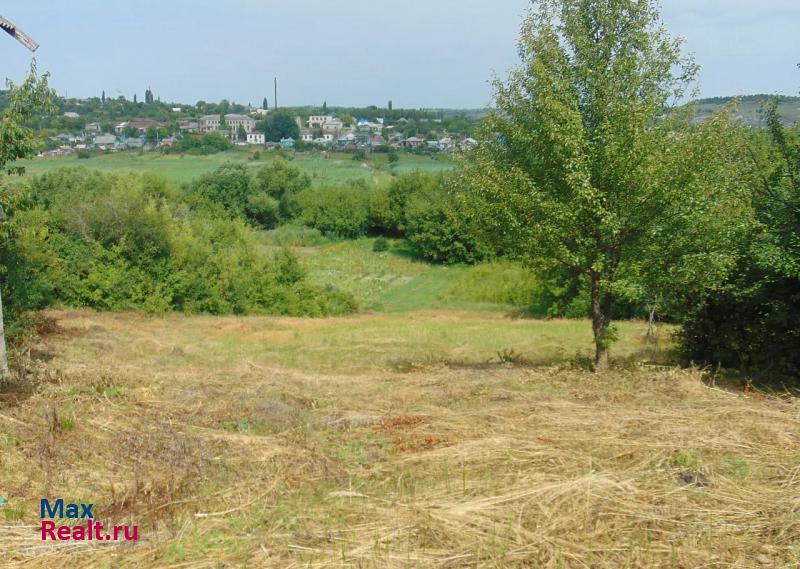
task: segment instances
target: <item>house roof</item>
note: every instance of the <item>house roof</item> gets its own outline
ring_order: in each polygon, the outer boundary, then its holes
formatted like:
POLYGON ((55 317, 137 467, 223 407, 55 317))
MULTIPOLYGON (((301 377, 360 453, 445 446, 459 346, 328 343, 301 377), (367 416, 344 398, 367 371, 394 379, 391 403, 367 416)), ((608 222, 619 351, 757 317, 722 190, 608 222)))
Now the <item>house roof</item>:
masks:
POLYGON ((254 119, 253 118, 246 115, 238 114, 235 113, 225 114, 225 119, 228 120, 243 120, 254 121, 254 119))

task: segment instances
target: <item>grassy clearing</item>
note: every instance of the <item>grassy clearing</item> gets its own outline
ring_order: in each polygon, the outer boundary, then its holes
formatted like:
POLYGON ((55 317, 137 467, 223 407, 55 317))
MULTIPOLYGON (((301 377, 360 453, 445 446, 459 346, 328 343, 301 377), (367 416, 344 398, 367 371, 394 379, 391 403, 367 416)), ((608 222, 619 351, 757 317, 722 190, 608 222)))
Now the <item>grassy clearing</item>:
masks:
MULTIPOLYGON (((363 239, 331 243, 318 242, 311 236, 306 247, 294 247, 309 273, 309 281, 322 286, 329 285, 353 293, 363 309, 386 312, 405 312, 417 310, 491 310, 509 313, 526 307, 531 301, 533 277, 512 263, 487 264, 473 267, 432 265, 416 259, 414 253, 403 240, 390 240, 390 250, 380 253, 373 252, 375 239, 363 239)), ((277 245, 282 239, 288 244, 299 244, 291 239, 296 232, 289 232, 284 239, 265 235, 265 243, 277 245)))
MULTIPOLYGON (((426 355, 430 347, 460 363, 489 359, 495 349, 519 342, 520 349, 535 350, 552 342, 568 352, 586 347, 587 323, 511 321, 489 313, 397 313, 334 319, 167 317, 57 312, 57 323, 33 353, 53 358, 45 372, 30 368, 44 383, 34 395, 4 390, 0 411, 0 494, 9 500, 0 519, 0 564, 10 567, 72 566, 91 567, 694 567, 791 567, 800 562, 800 409, 796 401, 706 388, 695 371, 617 371, 599 376, 565 366, 447 365, 426 355), (139 523, 143 540, 135 546, 79 544, 61 547, 37 539, 37 500, 44 495, 94 501, 97 514, 116 523, 139 523), (400 369, 389 361, 399 355, 409 363, 400 369)), ((640 350, 641 325, 625 325, 620 350, 640 350)))
MULTIPOLYGON (((261 160, 252 160, 254 149, 238 149, 207 156, 179 155, 163 155, 156 153, 121 152, 113 154, 93 156, 90 160, 80 160, 75 156, 43 158, 22 161, 18 164, 25 166, 28 174, 38 174, 69 166, 81 166, 108 172, 131 171, 156 173, 176 183, 187 182, 219 166, 226 161, 243 162, 254 168, 270 162, 275 157, 269 152, 261 150, 261 160)), ((389 183, 392 169, 399 174, 417 170, 437 172, 452 168, 452 162, 447 159, 433 159, 422 156, 401 154, 399 163, 390 170, 384 155, 374 155, 365 163, 354 161, 349 154, 332 154, 325 158, 317 153, 297 153, 293 163, 309 174, 315 184, 341 184, 356 180, 363 180, 371 184, 389 183)))

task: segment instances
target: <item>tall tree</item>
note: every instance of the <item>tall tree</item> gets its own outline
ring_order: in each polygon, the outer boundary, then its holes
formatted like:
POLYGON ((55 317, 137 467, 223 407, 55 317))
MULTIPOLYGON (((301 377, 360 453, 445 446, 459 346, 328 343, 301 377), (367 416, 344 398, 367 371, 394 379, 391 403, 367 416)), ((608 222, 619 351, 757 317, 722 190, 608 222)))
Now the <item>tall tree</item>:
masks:
POLYGON ((324 101, 322 107, 322 114, 326 114, 327 112, 327 103, 328 102, 324 101))
POLYGON ((145 93, 145 103, 148 104, 152 104, 154 101, 154 97, 152 91, 148 88, 145 93))
POLYGON ((137 94, 135 93, 133 97, 133 103, 136 104, 137 104, 137 94))
MULTIPOLYGON (((8 106, 0 117, 0 169, 11 175, 22 175, 25 167, 12 165, 17 160, 32 156, 36 148, 36 140, 34 132, 24 124, 27 120, 38 114, 54 112, 53 102, 55 92, 49 87, 47 74, 38 77, 35 62, 32 62, 28 76, 22 84, 16 85, 8 81, 8 106)), ((0 374, 7 375, 9 371, 7 359, 3 316, 2 299, 0 295, 0 374)), ((7 224, 2 224, 2 237, 7 238, 9 232, 14 230, 7 224)))
POLYGON ((388 110, 393 110, 393 104, 392 100, 389 100, 388 103, 388 110))
POLYGON ((262 103, 262 109, 266 110, 266 109, 270 108, 268 106, 268 101, 267 97, 264 97, 262 103))
POLYGON ((506 81, 494 81, 497 111, 488 116, 483 143, 457 176, 461 196, 477 229, 480 225, 486 238, 539 268, 553 268, 581 278, 590 291, 595 370, 607 367, 609 346, 616 337, 612 322, 615 306, 622 298, 641 299, 660 287, 696 287, 722 279, 733 263, 730 241, 741 224, 736 215, 749 216, 744 190, 737 185, 725 152, 730 121, 722 114, 698 127, 691 126, 691 110, 677 107, 696 77, 697 65, 681 55, 681 41, 670 37, 662 25, 657 0, 539 0, 523 23, 519 45, 521 64, 506 81))
POLYGON ((291 114, 285 111, 272 110, 265 122, 265 135, 266 139, 273 142, 277 142, 284 138, 290 138, 297 139, 299 136, 299 128, 291 114))
POLYGON ((101 104, 104 105, 106 101, 106 97, 104 89, 102 92, 101 99, 101 104))

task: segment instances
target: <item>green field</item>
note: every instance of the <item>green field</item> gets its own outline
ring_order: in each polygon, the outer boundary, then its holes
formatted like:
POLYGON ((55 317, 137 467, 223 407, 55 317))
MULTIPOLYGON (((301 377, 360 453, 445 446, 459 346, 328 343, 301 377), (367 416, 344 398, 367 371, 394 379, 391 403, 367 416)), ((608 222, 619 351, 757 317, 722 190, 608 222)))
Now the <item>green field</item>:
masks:
MULTIPOLYGON (((153 153, 122 152, 104 155, 95 155, 87 160, 78 159, 76 155, 60 157, 37 158, 19 162, 31 176, 64 167, 82 166, 107 172, 131 171, 156 173, 176 183, 187 182, 229 161, 244 162, 255 169, 274 160, 275 154, 262 150, 260 160, 252 160, 254 150, 238 149, 206 156, 186 155, 168 155, 153 153)), ((349 154, 329 154, 326 158, 318 153, 295 153, 293 162, 312 177, 314 184, 338 184, 356 180, 364 180, 369 183, 378 184, 388 181, 393 171, 400 174, 418 170, 429 172, 438 172, 452 168, 452 161, 446 157, 439 159, 401 153, 399 162, 393 167, 389 167, 386 155, 378 154, 369 157, 366 162, 354 161, 349 154)))

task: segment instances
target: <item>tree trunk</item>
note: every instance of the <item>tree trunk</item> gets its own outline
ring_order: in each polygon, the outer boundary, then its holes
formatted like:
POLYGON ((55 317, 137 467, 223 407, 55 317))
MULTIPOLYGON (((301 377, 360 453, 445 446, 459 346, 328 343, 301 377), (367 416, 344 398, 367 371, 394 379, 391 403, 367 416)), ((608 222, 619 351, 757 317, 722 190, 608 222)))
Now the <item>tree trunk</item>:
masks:
POLYGON ((648 327, 646 335, 646 343, 655 343, 657 340, 657 335, 655 319, 656 310, 657 306, 657 302, 653 302, 653 304, 649 306, 649 310, 648 327))
POLYGON ((600 288, 600 273, 593 271, 591 274, 591 299, 592 325, 595 347, 594 371, 602 371, 608 368, 608 344, 606 340, 606 333, 608 329, 610 321, 610 308, 606 299, 604 299, 600 288))
POLYGON ((4 324, 3 316, 2 297, 0 293, 0 379, 5 379, 10 373, 8 364, 6 346, 4 324))

